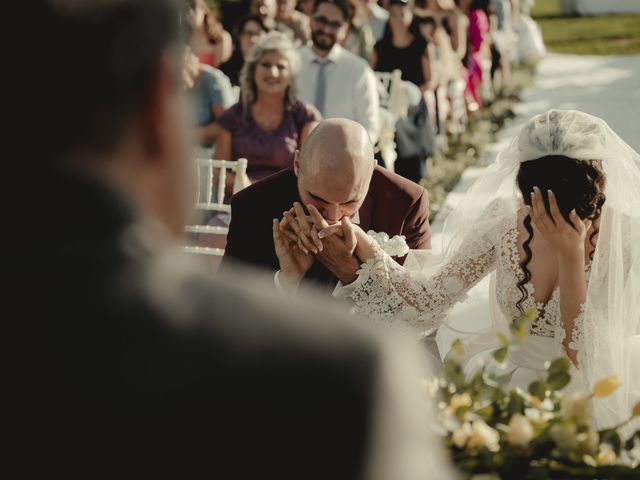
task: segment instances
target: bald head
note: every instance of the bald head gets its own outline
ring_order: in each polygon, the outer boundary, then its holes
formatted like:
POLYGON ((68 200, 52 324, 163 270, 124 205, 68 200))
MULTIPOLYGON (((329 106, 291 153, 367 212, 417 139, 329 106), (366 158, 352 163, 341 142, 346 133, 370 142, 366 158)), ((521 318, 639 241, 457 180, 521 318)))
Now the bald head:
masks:
POLYGON ((300 198, 306 203, 314 203, 328 220, 339 220, 343 215, 352 216, 361 205, 367 192, 375 164, 373 147, 366 131, 359 123, 345 119, 328 119, 319 123, 308 137, 300 154, 295 163, 300 198))

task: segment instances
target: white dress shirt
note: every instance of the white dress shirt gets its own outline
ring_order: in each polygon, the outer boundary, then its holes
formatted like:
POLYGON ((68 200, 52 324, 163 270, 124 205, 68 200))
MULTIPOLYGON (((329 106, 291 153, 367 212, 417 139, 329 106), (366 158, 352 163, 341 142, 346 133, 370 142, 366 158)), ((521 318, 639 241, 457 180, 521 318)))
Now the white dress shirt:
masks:
POLYGON ((315 54, 309 45, 300 48, 301 64, 301 70, 297 81, 300 100, 314 105, 315 100, 317 79, 320 66, 316 61, 324 61, 329 60, 329 64, 325 67, 326 75, 326 87, 324 111, 324 118, 346 118, 359 122, 367 131, 374 145, 377 141, 380 130, 378 82, 373 71, 365 60, 336 44, 327 56, 323 58, 315 54))

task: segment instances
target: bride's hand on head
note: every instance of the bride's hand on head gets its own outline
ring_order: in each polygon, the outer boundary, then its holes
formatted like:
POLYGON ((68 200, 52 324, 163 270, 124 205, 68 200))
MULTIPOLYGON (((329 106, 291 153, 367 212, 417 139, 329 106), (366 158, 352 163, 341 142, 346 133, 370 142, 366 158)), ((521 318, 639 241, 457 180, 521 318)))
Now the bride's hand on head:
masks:
POLYGON ((569 215, 569 219, 565 220, 561 213, 555 196, 551 190, 547 192, 550 209, 550 213, 545 209, 543 194, 537 186, 531 194, 531 203, 530 212, 533 224, 545 239, 555 247, 560 258, 566 260, 584 262, 585 240, 592 223, 589 219, 581 220, 574 209, 569 215))

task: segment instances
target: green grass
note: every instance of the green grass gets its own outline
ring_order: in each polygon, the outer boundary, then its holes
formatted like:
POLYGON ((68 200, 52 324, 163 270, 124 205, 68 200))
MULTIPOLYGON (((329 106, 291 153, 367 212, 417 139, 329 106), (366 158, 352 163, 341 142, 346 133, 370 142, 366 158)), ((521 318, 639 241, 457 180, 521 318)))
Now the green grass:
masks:
POLYGON ((549 51, 564 53, 602 55, 617 55, 640 54, 640 15, 628 15, 593 17, 562 17, 556 0, 537 0, 531 14, 539 24, 542 30, 545 44, 549 51))

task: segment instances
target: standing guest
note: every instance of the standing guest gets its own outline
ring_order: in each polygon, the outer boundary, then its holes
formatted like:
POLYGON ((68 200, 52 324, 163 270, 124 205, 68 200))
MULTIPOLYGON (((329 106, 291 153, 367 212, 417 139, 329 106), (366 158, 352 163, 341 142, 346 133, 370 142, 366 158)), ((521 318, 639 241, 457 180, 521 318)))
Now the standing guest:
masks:
POLYGON ((340 44, 346 35, 350 18, 348 0, 316 0, 311 20, 312 42, 300 49, 302 64, 299 80, 300 98, 305 101, 314 104, 325 118, 346 118, 358 122, 365 128, 374 144, 378 141, 380 127, 378 82, 372 70, 363 59, 343 48, 340 44))
POLYGON ((357 0, 349 0, 350 14, 350 19, 347 32, 341 45, 347 50, 361 57, 369 63, 371 58, 375 41, 370 27, 364 18, 363 9, 362 4, 357 0))
POLYGON ((239 86, 239 74, 251 49, 262 37, 268 30, 259 16, 251 15, 241 18, 235 28, 236 36, 236 44, 231 58, 225 63, 220 66, 220 70, 227 75, 234 86, 239 86))
MULTIPOLYGON (((220 131, 214 157, 218 159, 234 160, 240 158, 246 158, 248 162, 247 174, 251 180, 258 180, 282 169, 292 167, 295 150, 299 149, 310 131, 321 118, 317 110, 311 105, 306 104, 298 99, 296 82, 299 68, 299 57, 290 40, 281 32, 270 32, 252 49, 240 75, 241 91, 241 101, 230 108, 218 119, 220 131)), ((228 181, 233 184, 233 175, 228 175, 228 181)))
POLYGON ((468 19, 466 15, 458 8, 453 0, 421 0, 415 2, 414 13, 422 18, 429 17, 433 18, 437 26, 441 25, 444 29, 450 39, 451 47, 460 61, 466 56, 468 19))
POLYGON ((301 12, 296 10, 296 0, 276 0, 277 6, 276 21, 288 27, 293 31, 295 40, 296 40, 303 44, 306 44, 310 37, 310 26, 309 17, 301 12))
POLYGON ((376 42, 382 39, 389 17, 389 12, 378 4, 377 0, 358 0, 361 4, 363 8, 364 17, 371 29, 373 35, 376 42))
MULTIPOLYGON (((48 40, 41 45, 42 60, 27 65, 19 98, 27 98, 40 80, 40 70, 56 71, 48 83, 56 94, 43 97, 41 118, 47 126, 39 137, 38 151, 23 179, 45 194, 55 213, 25 227, 27 240, 15 251, 19 267, 8 272, 13 283, 10 307, 16 325, 6 392, 13 414, 5 433, 11 437, 10 458, 24 477, 236 478, 414 480, 434 470, 448 469, 429 427, 429 411, 420 400, 418 358, 350 324, 324 303, 282 298, 244 273, 235 274, 227 281, 211 279, 184 259, 178 249, 190 193, 188 138, 179 66, 178 17, 174 0, 42 0, 31 4, 36 29, 48 40), (41 249, 41 228, 53 233, 41 249)), ((34 206, 20 202, 19 217, 34 206)))
POLYGON ((218 20, 214 12, 211 11, 204 0, 186 0, 189 7, 189 12, 187 17, 193 31, 191 46, 194 52, 202 63, 215 67, 217 67, 228 60, 232 52, 232 39, 230 34, 226 31, 218 20))
POLYGON ((483 78, 483 61, 491 59, 490 44, 489 13, 489 0, 458 0, 458 4, 461 10, 467 15, 469 20, 468 33, 468 46, 465 61, 468 72, 468 78, 466 92, 467 97, 469 100, 469 107, 470 111, 476 111, 482 104, 482 102, 479 91, 483 78))

